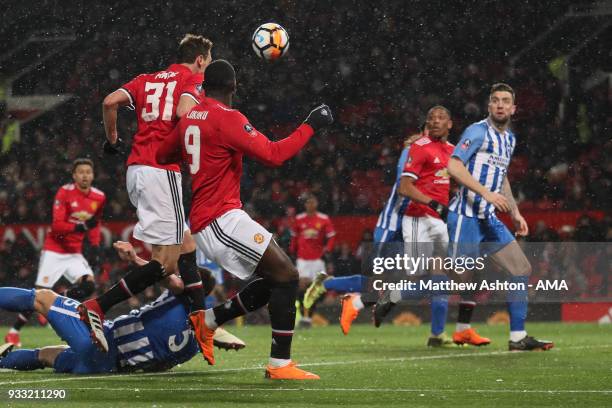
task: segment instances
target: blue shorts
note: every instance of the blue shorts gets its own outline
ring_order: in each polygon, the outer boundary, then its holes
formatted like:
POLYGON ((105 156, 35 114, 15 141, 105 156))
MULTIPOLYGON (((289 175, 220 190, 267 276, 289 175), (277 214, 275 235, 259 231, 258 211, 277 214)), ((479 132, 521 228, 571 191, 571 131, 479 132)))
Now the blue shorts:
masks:
POLYGON ((90 332, 88 326, 80 320, 77 308, 80 303, 74 299, 58 296, 47 315, 47 319, 55 331, 70 347, 58 355, 54 364, 54 370, 58 373, 88 374, 99 373, 107 373, 116 371, 117 352, 109 329, 105 328, 110 351, 106 353, 99 351, 90 338, 90 332))
POLYGON ((396 231, 391 231, 391 230, 379 227, 375 227, 373 235, 373 239, 375 243, 403 242, 402 232, 400 228, 396 231))
POLYGON ((500 250, 516 239, 506 226, 494 215, 484 219, 469 217, 458 214, 454 212, 449 212, 447 222, 449 237, 449 256, 454 257, 475 257, 492 254, 500 250))

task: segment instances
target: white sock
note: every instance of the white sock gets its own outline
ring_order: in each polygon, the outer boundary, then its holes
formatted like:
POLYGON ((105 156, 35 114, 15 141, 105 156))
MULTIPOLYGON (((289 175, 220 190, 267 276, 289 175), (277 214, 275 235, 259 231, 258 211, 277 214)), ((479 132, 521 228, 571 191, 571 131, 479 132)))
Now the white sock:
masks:
POLYGON ((361 299, 361 295, 355 295, 352 300, 353 307, 354 307, 358 310, 362 310, 364 307, 364 305, 361 299))
POLYGON ((471 326, 469 323, 461 323, 457 322, 456 325, 456 331, 458 332, 466 330, 472 327, 471 326))
POLYGON ((205 317, 205 322, 208 328, 215 331, 218 326, 214 313, 213 309, 208 309, 204 311, 205 317))
POLYGON ((395 304, 399 303, 401 300, 401 291, 397 290, 391 290, 390 293, 390 301, 395 304))
POLYGON ((524 330, 520 331, 511 331, 510 334, 510 340, 514 342, 517 342, 521 340, 527 336, 527 332, 524 330))
POLYGON ((279 359, 270 357, 269 360, 269 365, 275 368, 278 368, 283 367, 288 365, 291 361, 290 359, 279 359))
POLYGON ((17 333, 18 335, 19 331, 14 328, 10 328, 9 333, 17 333))

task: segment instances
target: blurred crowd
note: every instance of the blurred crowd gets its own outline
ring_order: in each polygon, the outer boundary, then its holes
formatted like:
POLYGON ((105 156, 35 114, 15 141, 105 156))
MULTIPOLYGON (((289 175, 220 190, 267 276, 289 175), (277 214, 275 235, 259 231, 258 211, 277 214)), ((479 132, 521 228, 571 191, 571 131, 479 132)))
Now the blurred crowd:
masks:
MULTIPOLYGON (((21 127, 18 138, 7 136, 12 119, 5 108, 0 109, 0 223, 49 222, 53 196, 60 185, 70 180, 70 162, 79 156, 91 157, 96 163, 96 185, 108 195, 105 220, 134 220, 134 213, 124 188, 125 167, 121 159, 102 157, 101 102, 104 96, 140 73, 159 70, 171 63, 177 43, 186 32, 201 33, 214 41, 213 58, 225 58, 236 66, 239 84, 236 105, 258 129, 275 139, 286 137, 316 103, 325 102, 333 108, 338 123, 331 130, 315 137, 299 155, 279 169, 269 169, 246 159, 242 195, 247 211, 285 238, 288 230, 285 220, 301 208, 300 197, 308 192, 318 195, 320 211, 333 215, 378 213, 394 180, 402 139, 420 129, 428 108, 437 103, 447 106, 453 114, 452 142, 456 142, 465 126, 486 116, 486 99, 490 84, 501 80, 510 83, 516 89, 518 109, 513 126, 519 140, 510 172, 514 192, 522 209, 609 210, 612 203, 612 151, 609 83, 605 82, 581 93, 574 116, 567 118, 562 78, 546 59, 522 61, 511 69, 509 59, 567 10, 572 1, 526 2, 520 8, 505 2, 388 1, 381 5, 345 0, 317 4, 288 0, 245 3, 214 0, 197 4, 176 0, 153 2, 142 0, 88 4, 24 0, 20 6, 28 10, 27 18, 15 14, 0 30, 7 46, 17 46, 31 31, 50 29, 73 34, 76 39, 63 50, 11 84, 13 96, 37 94, 71 94, 73 99, 21 127), (267 64, 257 59, 250 46, 250 36, 258 24, 268 21, 280 22, 290 32, 290 53, 277 64, 267 64), (494 16, 497 24, 479 24, 494 16)), ((354 249, 338 244, 332 270, 352 269, 354 249)), ((0 273, 20 274, 20 269, 4 269, 19 252, 19 241, 5 244, 0 262, 0 273)), ((126 110, 119 115, 119 134, 128 141, 135 128, 134 113, 126 110)), ((539 225, 538 234, 564 234, 539 225)), ((609 229, 602 227, 604 239, 610 239, 609 229)), ((34 262, 37 254, 27 254, 28 262, 34 262)))

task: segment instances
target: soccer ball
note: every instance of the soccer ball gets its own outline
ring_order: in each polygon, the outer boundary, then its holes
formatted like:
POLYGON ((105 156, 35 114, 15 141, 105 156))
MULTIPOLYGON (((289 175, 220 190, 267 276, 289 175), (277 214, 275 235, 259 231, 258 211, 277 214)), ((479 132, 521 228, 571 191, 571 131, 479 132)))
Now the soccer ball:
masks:
POLYGON ((275 23, 265 23, 258 27, 255 31, 252 38, 252 47, 256 54, 261 58, 268 61, 273 61, 282 57, 287 51, 289 47, 289 35, 283 27, 275 23))

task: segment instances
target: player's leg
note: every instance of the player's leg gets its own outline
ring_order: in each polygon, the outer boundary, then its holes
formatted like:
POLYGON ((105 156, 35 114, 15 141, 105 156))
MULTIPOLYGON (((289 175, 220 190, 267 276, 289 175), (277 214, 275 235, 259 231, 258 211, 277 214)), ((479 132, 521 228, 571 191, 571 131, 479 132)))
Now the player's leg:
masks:
POLYGON ((83 301, 91 296, 95 290, 95 281, 93 271, 85 258, 82 254, 74 254, 67 257, 65 270, 63 276, 73 285, 67 289, 64 294, 65 296, 79 301, 83 301))
POLYGON ((178 260, 178 268, 185 287, 185 293, 189 298, 191 302, 191 311, 203 310, 206 296, 202 280, 198 270, 196 255, 196 244, 189 229, 185 229, 184 238, 181 248, 181 254, 178 260))
POLYGON ((254 221, 242 210, 233 210, 220 217, 195 236, 198 246, 207 257, 229 272, 243 279, 255 278, 238 295, 230 299, 223 305, 190 315, 190 319, 194 327, 205 358, 210 364, 214 364, 212 337, 216 328, 225 322, 268 304, 272 329, 272 343, 269 367, 266 372, 269 377, 289 379, 313 379, 318 377, 297 368, 291 361, 290 356, 291 344, 295 322, 296 300, 298 284, 298 273, 288 257, 272 239, 272 235, 260 225, 254 221))
MULTIPOLYGON (((431 346, 438 345, 443 345, 451 343, 444 331, 448 313, 448 292, 444 290, 434 290, 431 294, 431 299, 430 303, 431 311, 431 334, 427 344, 431 346)), ((440 219, 429 217, 423 217, 422 221, 424 225, 423 231, 419 236, 419 241, 424 242, 431 242, 433 246, 425 244, 426 252, 431 256, 441 257, 447 253, 448 237, 447 225, 440 219), (431 254, 426 250, 432 249, 431 254)), ((430 271, 431 276, 430 278, 433 284, 443 284, 449 280, 445 271, 436 264, 430 271)))
POLYGON ((0 368, 7 369, 11 369, 21 371, 28 371, 50 367, 54 367, 55 362, 58 356, 68 348, 68 346, 51 346, 38 349, 22 349, 13 351, 11 350, 0 350, 0 368))
MULTIPOLYGON (((66 268, 66 257, 62 254, 58 254, 54 252, 42 250, 40 258, 37 275, 36 284, 36 288, 52 288, 63 274, 66 268)), ((21 347, 20 336, 20 331, 27 323, 34 312, 32 311, 24 311, 19 313, 15 322, 5 337, 5 342, 14 344, 18 347, 21 347)))
MULTIPOLYGON (((152 245, 152 254, 150 262, 142 266, 133 265, 127 275, 118 282, 100 297, 84 302, 79 312, 84 320, 89 322, 89 317, 102 321, 106 312, 115 305, 124 301, 141 292, 149 286, 161 280, 167 275, 175 273, 184 236, 184 225, 185 219, 182 204, 181 178, 180 173, 155 168, 147 166, 129 166, 126 175, 127 190, 130 200, 137 210, 138 222, 134 228, 133 236, 137 239, 152 245)), ((94 336, 98 332, 92 327, 94 336)))
POLYGON ((528 280, 532 270, 530 263, 521 248, 504 225, 497 218, 490 219, 487 227, 488 241, 503 244, 503 248, 489 256, 498 266, 511 275, 509 281, 516 285, 517 289, 509 291, 507 297, 508 310, 510 317, 510 332, 509 349, 519 351, 548 350, 554 347, 553 341, 540 340, 528 335, 525 328, 528 306, 528 280))
POLYGON ((315 265, 315 260, 306 260, 297 258, 296 265, 299 277, 297 299, 297 304, 299 308, 298 312, 300 315, 298 326, 303 328, 307 328, 311 327, 310 309, 304 306, 304 298, 307 288, 311 285, 315 278, 317 273, 322 270, 324 271, 325 267, 324 263, 320 262, 323 265, 315 265))

